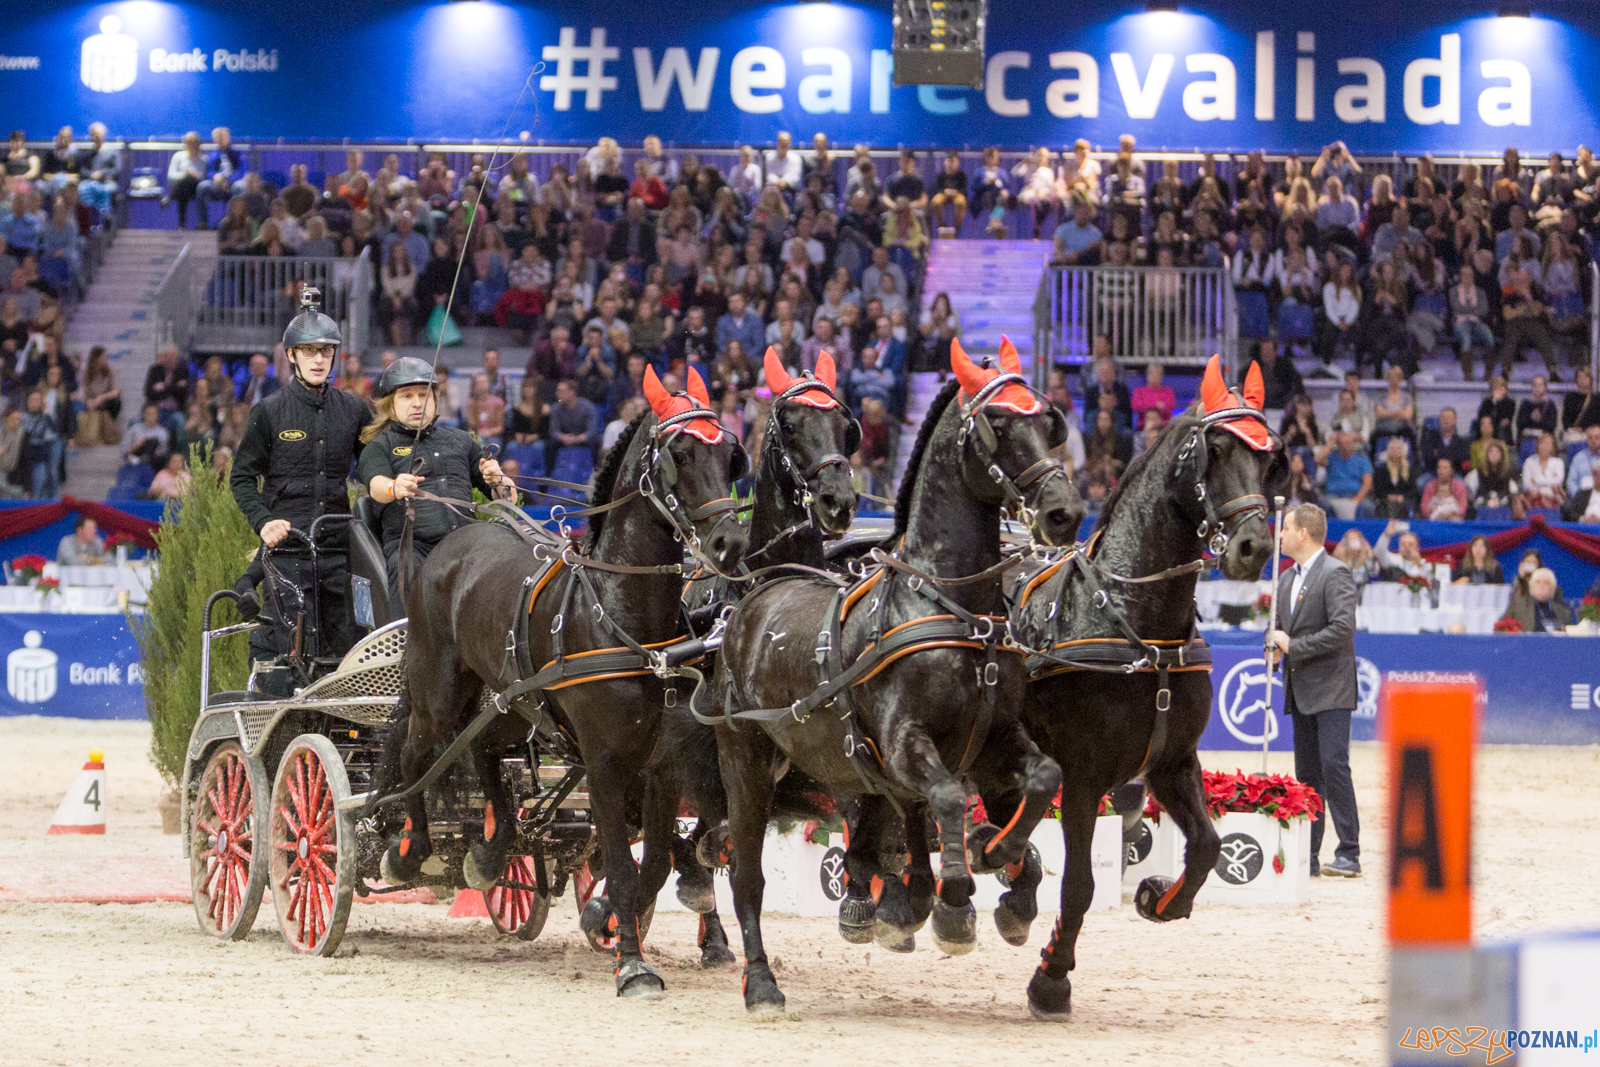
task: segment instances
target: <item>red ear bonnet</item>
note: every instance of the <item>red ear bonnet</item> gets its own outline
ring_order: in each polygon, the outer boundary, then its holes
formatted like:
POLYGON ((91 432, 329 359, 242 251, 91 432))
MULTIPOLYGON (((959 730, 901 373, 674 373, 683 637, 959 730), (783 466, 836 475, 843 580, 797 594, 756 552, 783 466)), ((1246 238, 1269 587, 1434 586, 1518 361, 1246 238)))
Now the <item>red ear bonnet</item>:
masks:
POLYGON ((643 387, 643 392, 659 422, 692 410, 706 410, 705 417, 690 419, 676 427, 709 444, 720 443, 725 432, 711 410, 709 397, 703 381, 692 367, 688 369, 688 394, 669 394, 656 375, 653 366, 647 366, 643 387))
MULTIPOLYGON (((1021 374, 1020 359, 1009 338, 1003 337, 1000 352, 1000 369, 981 368, 974 364, 961 347, 959 339, 953 339, 951 345, 951 361, 965 397, 968 401, 1002 373, 1021 374)), ((1024 415, 1035 415, 1043 409, 1043 401, 1022 383, 1012 382, 1003 386, 987 400, 986 406, 1003 408, 1024 415)))
MULTIPOLYGON (((1264 386, 1258 363, 1253 363, 1246 376, 1245 399, 1241 399, 1226 386, 1222 375, 1219 355, 1214 355, 1208 363, 1202 380, 1200 396, 1207 415, 1232 408, 1250 407, 1261 411, 1264 396, 1264 386)), ((1221 427, 1234 434, 1255 450, 1264 451, 1271 448, 1271 438, 1265 424, 1256 418, 1241 416, 1221 423, 1221 427)))

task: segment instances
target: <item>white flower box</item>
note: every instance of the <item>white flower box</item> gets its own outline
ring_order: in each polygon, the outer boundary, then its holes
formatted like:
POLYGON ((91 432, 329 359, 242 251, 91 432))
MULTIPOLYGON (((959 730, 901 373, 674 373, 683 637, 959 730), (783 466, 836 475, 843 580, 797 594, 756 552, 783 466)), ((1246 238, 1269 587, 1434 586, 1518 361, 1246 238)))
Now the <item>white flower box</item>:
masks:
MULTIPOLYGON (((1147 817, 1141 819, 1138 838, 1127 844, 1127 864, 1123 871, 1121 885, 1134 889, 1145 877, 1156 876, 1176 879, 1183 870, 1183 835, 1178 831, 1170 815, 1165 814, 1157 821, 1147 817)), ((1101 819, 1116 818, 1120 835, 1120 817, 1103 815, 1101 819)))
MULTIPOLYGON (((1309 849, 1311 824, 1308 818, 1291 819, 1286 829, 1275 818, 1262 814, 1229 812, 1212 821, 1224 847, 1217 863, 1195 899, 1198 905, 1223 904, 1300 905, 1310 901, 1309 849), (1273 871, 1273 859, 1281 845, 1284 855, 1283 873, 1273 871)), ((1185 838, 1174 826, 1180 859, 1185 838)))

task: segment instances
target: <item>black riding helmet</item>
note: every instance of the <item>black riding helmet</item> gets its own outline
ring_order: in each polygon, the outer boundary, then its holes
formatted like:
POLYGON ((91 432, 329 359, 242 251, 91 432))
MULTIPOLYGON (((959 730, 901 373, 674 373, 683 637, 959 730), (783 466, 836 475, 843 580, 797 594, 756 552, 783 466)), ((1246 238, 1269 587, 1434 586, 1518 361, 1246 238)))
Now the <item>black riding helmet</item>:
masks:
POLYGON ((430 363, 418 357, 409 356, 398 359, 385 370, 379 380, 377 395, 379 399, 390 396, 402 387, 420 384, 437 386, 437 376, 430 363))

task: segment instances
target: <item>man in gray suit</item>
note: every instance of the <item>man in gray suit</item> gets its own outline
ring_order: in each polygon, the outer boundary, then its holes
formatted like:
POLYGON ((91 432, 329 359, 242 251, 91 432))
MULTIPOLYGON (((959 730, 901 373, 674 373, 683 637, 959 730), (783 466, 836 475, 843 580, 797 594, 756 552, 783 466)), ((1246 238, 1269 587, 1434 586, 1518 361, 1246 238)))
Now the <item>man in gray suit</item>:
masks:
POLYGON ((1297 564, 1279 579, 1276 625, 1268 640, 1273 662, 1284 660, 1285 707, 1293 724, 1296 777, 1314 788, 1324 801, 1325 813, 1311 826, 1311 874, 1359 877, 1359 821, 1349 762, 1351 715, 1357 704, 1357 673, 1354 638, 1358 592, 1349 568, 1323 551, 1327 530, 1326 514, 1317 506, 1303 503, 1288 510, 1283 524, 1282 548, 1297 564), (1335 861, 1320 867, 1318 857, 1326 823, 1330 817, 1339 836, 1335 861))

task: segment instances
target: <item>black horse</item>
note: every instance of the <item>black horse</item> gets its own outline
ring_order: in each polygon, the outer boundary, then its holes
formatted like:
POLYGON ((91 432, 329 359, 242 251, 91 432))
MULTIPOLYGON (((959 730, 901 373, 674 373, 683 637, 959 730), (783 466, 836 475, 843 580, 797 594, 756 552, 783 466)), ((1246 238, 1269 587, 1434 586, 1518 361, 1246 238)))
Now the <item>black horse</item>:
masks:
MULTIPOLYGON (((477 522, 448 535, 422 565, 410 596, 405 689, 398 717, 406 724, 399 760, 400 782, 408 787, 426 772, 436 746, 465 724, 485 687, 533 708, 495 719, 480 751, 497 752, 524 739, 530 720, 546 715, 580 752, 616 922, 616 983, 619 996, 660 993, 665 983, 642 959, 638 869, 629 851, 629 795, 638 796, 642 771, 660 740, 661 709, 673 684, 656 650, 687 634, 681 599, 684 543, 710 571, 736 568, 748 542, 726 489, 748 466, 741 446, 717 423, 702 381, 691 370, 688 394, 668 395, 650 370, 644 386, 652 408, 627 428, 596 477, 594 500, 611 509, 592 515, 583 554, 563 550, 554 564, 506 526, 477 522), (529 679, 551 677, 560 675, 529 689, 529 679)), ((488 886, 501 876, 517 831, 498 759, 480 756, 478 770, 486 798, 484 840, 474 844, 464 866, 469 885, 488 886)), ((430 849, 421 792, 408 799, 406 827, 382 859, 385 879, 397 885, 415 879, 430 849)))
MULTIPOLYGON (((1027 739, 1016 714, 1024 683, 1023 664, 1004 640, 1000 527, 1001 507, 1016 507, 1045 542, 1070 543, 1084 514, 1081 500, 1049 452, 1065 437, 1064 419, 1023 383, 1014 356, 1001 364, 1007 373, 975 367, 955 343, 951 355, 956 377, 938 396, 921 430, 897 503, 891 555, 875 551, 870 574, 851 587, 809 577, 774 581, 747 595, 730 620, 711 689, 722 718, 717 728, 719 761, 728 793, 734 899, 746 955, 744 1001, 750 1012, 782 1011, 784 1001, 766 957, 760 931, 762 844, 777 782, 791 765, 841 796, 860 799, 849 851, 849 893, 840 921, 870 924, 874 896, 905 916, 909 883, 880 859, 879 835, 896 807, 915 828, 932 812, 941 849, 940 881, 931 907, 936 940, 950 953, 970 951, 976 937, 966 831, 966 777, 998 794, 1012 790, 1027 799, 981 861, 995 867, 1016 861, 1060 782, 1059 768, 1027 739)), ((933 896, 931 872, 917 880, 933 896)))
MULTIPOLYGON (((848 458, 860 445, 860 428, 836 393, 836 367, 826 351, 819 356, 815 374, 790 379, 774 348, 765 357, 765 380, 774 395, 757 461, 747 566, 763 570, 795 565, 820 569, 826 566, 824 545, 847 530, 858 506, 848 458)), ((678 899, 701 916, 698 937, 704 967, 734 961, 716 908, 711 873, 696 859, 696 845, 726 818, 726 800, 717 766, 713 728, 696 722, 684 704, 665 710, 664 739, 648 770, 641 825, 646 847, 640 867, 640 900, 653 900, 673 868, 679 872, 678 899), (687 840, 673 832, 683 791, 692 790, 691 802, 700 822, 687 840)), ((713 613, 736 600, 747 584, 722 578, 702 578, 691 583, 684 597, 695 614, 713 613)), ((603 901, 585 916, 585 930, 604 931, 609 918, 603 901)), ((786 814, 814 814, 811 810, 786 809, 786 814)))
MULTIPOLYGON (((1207 546, 1226 575, 1239 581, 1258 578, 1273 549, 1265 494, 1282 471, 1283 449, 1264 426, 1260 377, 1253 366, 1241 400, 1225 387, 1215 357, 1202 379, 1202 409, 1173 420, 1150 450, 1135 459, 1108 499, 1091 540, 1068 558, 1022 578, 1011 619, 1019 640, 1044 654, 1032 657, 1023 720, 1030 734, 1062 767, 1061 821, 1067 849, 1059 919, 1028 989, 1029 1008, 1040 1019, 1068 1016, 1076 937, 1094 892, 1089 850, 1100 800, 1107 792, 1142 774, 1186 837, 1185 867, 1180 879, 1146 878, 1135 895, 1139 914, 1159 922, 1186 917, 1221 848, 1207 811, 1196 749, 1213 702, 1209 651, 1195 633, 1194 587, 1207 546)), ((1035 914, 1036 871, 1014 882, 994 916, 1006 940, 1020 945, 1035 914)), ((1015 803, 1015 796, 984 794, 990 811, 1015 803)))

